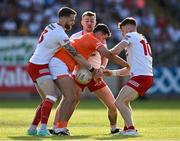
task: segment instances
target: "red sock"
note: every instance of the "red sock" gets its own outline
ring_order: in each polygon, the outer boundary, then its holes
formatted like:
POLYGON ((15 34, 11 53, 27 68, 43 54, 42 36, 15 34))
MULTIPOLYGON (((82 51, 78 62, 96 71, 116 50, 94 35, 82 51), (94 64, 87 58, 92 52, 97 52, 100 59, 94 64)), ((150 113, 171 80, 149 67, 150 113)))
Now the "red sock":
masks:
POLYGON ((135 129, 135 127, 133 126, 129 126, 128 129, 135 129))
POLYGON ((45 99, 43 103, 42 102, 41 115, 41 123, 43 124, 47 124, 51 110, 53 106, 54 102, 48 99, 45 99))
POLYGON ((124 131, 128 130, 127 126, 124 126, 124 130, 123 128, 124 131))
POLYGON ((36 127, 39 123, 41 119, 41 115, 42 103, 39 105, 38 106, 36 110, 35 116, 33 120, 32 125, 36 125, 36 127))

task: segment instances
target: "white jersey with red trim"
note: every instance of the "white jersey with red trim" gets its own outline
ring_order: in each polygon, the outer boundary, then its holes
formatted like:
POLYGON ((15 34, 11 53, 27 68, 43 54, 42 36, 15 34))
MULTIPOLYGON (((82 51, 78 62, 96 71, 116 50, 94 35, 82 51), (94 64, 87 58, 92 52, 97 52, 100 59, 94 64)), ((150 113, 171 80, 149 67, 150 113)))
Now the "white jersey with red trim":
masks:
MULTIPOLYGON (((95 53, 94 51, 88 59, 88 62, 95 68, 97 69, 100 68, 101 64, 101 56, 98 51, 95 51, 95 53)), ((80 31, 76 33, 75 32, 72 36, 71 34, 70 41, 71 41, 75 39, 79 38, 84 34, 83 31, 84 30, 80 31)), ((107 46, 106 41, 103 43, 106 48, 107 46)))
POLYGON ((67 34, 65 32, 63 28, 63 27, 56 23, 52 23, 47 26, 46 27, 39 38, 37 46, 34 53, 30 59, 30 62, 34 64, 48 64, 50 60, 53 56, 58 50, 59 49, 66 44, 69 43, 69 38, 67 34))
POLYGON ((80 32, 75 33, 70 36, 70 41, 74 41, 72 40, 79 38, 84 34, 83 31, 78 31, 80 32))
POLYGON ((150 45, 148 43, 146 39, 143 35, 136 32, 130 32, 132 33, 127 33, 125 37, 124 37, 122 41, 124 41, 128 43, 129 45, 126 49, 127 56, 127 60, 131 68, 130 73, 131 71, 131 76, 137 76, 142 75, 153 76, 152 63, 152 57, 150 45))

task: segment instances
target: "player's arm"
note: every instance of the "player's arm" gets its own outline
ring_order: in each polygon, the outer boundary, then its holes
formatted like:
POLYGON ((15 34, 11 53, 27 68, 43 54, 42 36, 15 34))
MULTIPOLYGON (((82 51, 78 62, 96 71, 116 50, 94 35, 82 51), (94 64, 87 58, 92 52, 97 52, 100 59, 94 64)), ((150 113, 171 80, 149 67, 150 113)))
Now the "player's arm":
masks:
POLYGON ((110 48, 111 53, 116 55, 120 54, 120 53, 123 49, 129 45, 126 41, 123 40, 115 46, 111 49, 110 48))
POLYGON ((105 56, 106 57, 110 60, 112 61, 116 64, 120 65, 124 67, 130 68, 129 64, 124 60, 118 56, 113 54, 113 53, 103 46, 100 47, 96 50, 102 55, 100 56, 105 56))
POLYGON ((104 76, 125 76, 129 75, 130 72, 128 68, 127 67, 123 67, 125 68, 115 70, 111 70, 105 69, 103 72, 104 76))
POLYGON ((106 68, 108 61, 108 59, 107 58, 103 56, 102 58, 101 56, 101 68, 106 68))
POLYGON ((92 72, 94 69, 83 56, 78 53, 75 48, 70 45, 70 43, 66 43, 68 44, 64 45, 64 47, 71 55, 77 63, 83 66, 92 72))
MULTIPOLYGON (((108 63, 108 58, 107 58, 103 56, 101 56, 101 68, 105 69, 108 63)), ((105 48, 107 48, 107 44, 105 39, 103 42, 102 42, 105 48)))

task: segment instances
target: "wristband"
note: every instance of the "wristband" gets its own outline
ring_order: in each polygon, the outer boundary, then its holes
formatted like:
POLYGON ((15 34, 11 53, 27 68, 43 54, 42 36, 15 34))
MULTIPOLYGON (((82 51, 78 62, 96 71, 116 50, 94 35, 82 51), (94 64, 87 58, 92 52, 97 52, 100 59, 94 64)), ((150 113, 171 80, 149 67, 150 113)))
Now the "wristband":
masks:
POLYGON ((92 67, 88 70, 91 72, 93 72, 95 68, 91 66, 92 67))
POLYGON ((105 66, 101 65, 100 68, 105 69, 105 66))
POLYGON ((111 70, 112 74, 112 76, 117 76, 117 71, 115 70, 111 70))

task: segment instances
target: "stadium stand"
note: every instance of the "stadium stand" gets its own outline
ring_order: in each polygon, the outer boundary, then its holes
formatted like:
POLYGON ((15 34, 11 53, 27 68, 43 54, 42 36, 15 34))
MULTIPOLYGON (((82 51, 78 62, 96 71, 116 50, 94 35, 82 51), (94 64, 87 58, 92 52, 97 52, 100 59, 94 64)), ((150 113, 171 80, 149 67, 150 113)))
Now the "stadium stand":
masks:
POLYGON ((143 33, 147 37, 151 44, 153 52, 154 58, 154 66, 169 65, 176 66, 180 64, 180 60, 178 56, 180 52, 180 50, 178 46, 180 42, 180 29, 179 25, 180 17, 177 13, 180 13, 180 1, 176 0, 168 0, 170 1, 162 0, 151 1, 141 0, 105 0, 101 1, 93 0, 68 0, 70 1, 62 0, 1 0, 0 5, 0 36, 37 36, 41 32, 36 32, 43 30, 44 26, 51 22, 56 22, 56 14, 58 9, 63 6, 69 6, 73 8, 78 11, 77 21, 70 34, 80 30, 81 28, 80 24, 81 14, 87 10, 91 10, 97 13, 97 18, 98 22, 103 22, 109 25, 112 32, 112 40, 108 41, 110 48, 119 41, 120 32, 117 29, 117 22, 128 16, 132 16, 136 18, 139 26, 139 31, 143 33), (171 56, 170 58, 166 56, 171 56))

